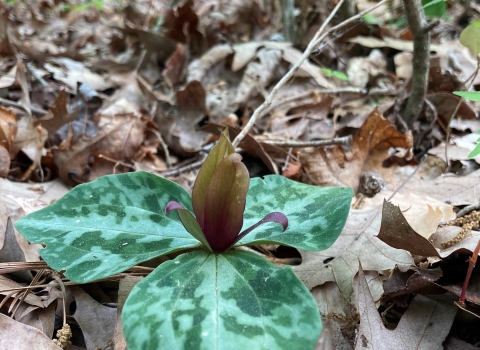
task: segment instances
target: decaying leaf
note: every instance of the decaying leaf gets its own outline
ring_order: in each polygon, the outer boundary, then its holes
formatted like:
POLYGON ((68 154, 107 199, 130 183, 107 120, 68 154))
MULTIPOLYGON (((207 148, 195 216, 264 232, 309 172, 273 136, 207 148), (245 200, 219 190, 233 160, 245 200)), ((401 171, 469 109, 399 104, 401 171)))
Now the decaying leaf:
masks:
POLYGON ((410 132, 403 134, 398 131, 392 123, 385 119, 376 108, 369 115, 360 129, 358 130, 353 139, 352 148, 351 152, 345 152, 340 145, 335 146, 330 149, 319 148, 315 149, 310 148, 300 152, 299 157, 307 173, 312 181, 319 186, 329 186, 336 185, 352 187, 356 192, 359 184, 360 174, 364 171, 373 170, 379 167, 383 161, 389 157, 388 152, 390 148, 401 148, 410 149, 412 146, 412 137, 410 132))
POLYGON ((101 304, 96 301, 80 288, 73 285, 70 289, 75 298, 77 308, 73 316, 80 326, 81 327, 86 344, 88 349, 94 349, 98 347, 105 347, 110 343, 113 338, 116 320, 117 308, 108 307, 101 304))
POLYGON ((300 251, 302 258, 302 264, 294 267, 294 271, 309 289, 327 282, 335 282, 338 286, 343 299, 343 307, 334 312, 342 315, 345 308, 354 303, 352 299, 353 289, 353 279, 358 270, 358 260, 367 271, 381 271, 393 268, 398 265, 410 266, 414 261, 408 252, 388 246, 376 237, 381 223, 381 209, 359 210, 352 209, 342 232, 336 242, 328 249, 318 252, 312 252, 300 251))
POLYGON ((145 122, 140 119, 141 114, 136 106, 125 100, 121 100, 99 113, 99 133, 91 137, 83 136, 74 142, 68 150, 53 150, 54 157, 59 169, 60 178, 66 183, 73 185, 86 180, 92 180, 102 175, 110 174, 121 169, 116 166, 121 163, 133 159, 140 146, 144 140, 145 122))
POLYGON ((50 350, 61 350, 61 348, 53 343, 52 340, 36 328, 21 323, 5 315, 0 314, 0 347, 7 349, 27 349, 50 350))
POLYGON ((53 135, 60 127, 67 123, 72 121, 77 117, 78 111, 69 114, 67 107, 68 105, 67 94, 65 90, 59 92, 58 97, 54 103, 49 109, 46 115, 40 119, 41 126, 48 131, 49 135, 53 135))
POLYGON ((411 302, 407 310, 402 317, 396 329, 392 331, 386 328, 383 324, 379 313, 375 305, 362 269, 360 267, 359 272, 358 301, 358 307, 360 314, 360 327, 355 349, 358 350, 369 349, 384 350, 396 349, 400 350, 421 349, 439 349, 449 332, 455 316, 457 312, 457 309, 451 300, 440 297, 429 297, 421 295, 417 295, 411 302))

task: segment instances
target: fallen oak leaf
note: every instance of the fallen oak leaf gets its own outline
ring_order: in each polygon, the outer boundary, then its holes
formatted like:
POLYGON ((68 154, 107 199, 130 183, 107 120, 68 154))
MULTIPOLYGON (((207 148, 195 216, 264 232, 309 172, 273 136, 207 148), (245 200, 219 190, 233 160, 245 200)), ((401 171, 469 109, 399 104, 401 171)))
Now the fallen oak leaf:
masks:
POLYGON ((456 314, 457 310, 451 301, 439 296, 433 298, 421 295, 417 295, 412 301, 404 314, 395 330, 389 330, 383 324, 379 313, 375 305, 362 269, 361 264, 359 269, 358 290, 358 298, 357 303, 360 316, 360 326, 355 350, 373 349, 378 350, 387 350, 394 349, 398 350, 423 349, 437 349, 442 348, 442 343, 448 334, 456 314))
POLYGON ((413 230, 401 212, 400 208, 385 200, 384 200, 382 212, 382 220, 380 230, 380 232, 377 237, 390 246, 399 249, 403 249, 417 255, 428 257, 439 257, 439 254, 430 241, 413 230))
MULTIPOLYGON (((345 300, 344 307, 348 307, 354 303, 352 299, 353 287, 353 279, 358 270, 358 260, 367 271, 380 271, 392 269, 398 265, 410 266, 414 261, 408 252, 390 247, 376 237, 381 225, 381 209, 359 210, 351 209, 350 213, 344 228, 339 237, 331 247, 325 250, 317 252, 300 251, 302 258, 302 264, 292 268, 298 277, 304 282, 309 289, 327 282, 336 282, 345 300)), ((340 309, 338 313, 344 313, 340 309)))
POLYGON ((390 147, 399 148, 411 149, 413 140, 410 130, 404 134, 400 133, 392 123, 384 118, 382 114, 376 109, 374 109, 354 136, 352 144, 351 152, 345 152, 341 146, 337 145, 331 148, 308 148, 299 152, 299 157, 304 168, 314 184, 321 186, 341 185, 351 187, 357 192, 359 186, 360 176, 362 172, 376 169, 383 161, 389 157, 389 151, 390 147))

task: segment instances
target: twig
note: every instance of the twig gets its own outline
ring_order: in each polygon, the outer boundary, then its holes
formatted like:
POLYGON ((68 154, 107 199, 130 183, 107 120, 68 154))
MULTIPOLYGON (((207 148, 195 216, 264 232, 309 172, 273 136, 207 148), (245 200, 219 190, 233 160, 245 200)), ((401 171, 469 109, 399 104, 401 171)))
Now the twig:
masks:
POLYGON ((393 89, 387 88, 376 88, 368 89, 353 87, 338 87, 340 88, 324 89, 318 89, 310 90, 307 92, 292 96, 287 97, 284 99, 278 100, 268 108, 264 112, 265 114, 272 110, 272 109, 281 105, 296 101, 301 99, 313 97, 317 95, 326 94, 340 94, 347 93, 363 95, 391 95, 395 96, 399 93, 393 89))
POLYGON ((56 280, 60 287, 62 292, 63 312, 63 324, 64 326, 67 324, 66 311, 66 296, 67 298, 66 292, 65 285, 64 283, 57 274, 57 272, 53 272, 51 276, 56 280))
POLYGON ((413 36, 413 57, 412 64, 413 68, 412 81, 412 88, 403 115, 404 120, 410 125, 420 113, 423 107, 428 84, 429 64, 429 49, 430 41, 427 21, 423 10, 421 0, 404 0, 404 6, 409 26, 413 36))
POLYGON ((408 176, 406 180, 404 180, 402 184, 393 192, 387 200, 388 201, 389 201, 393 198, 395 194, 397 194, 410 179, 416 174, 423 164, 427 158, 428 154, 424 154, 421 161, 418 165, 416 169, 408 176))
POLYGON ((471 212, 475 210, 478 211, 480 210, 480 201, 479 201, 475 203, 467 206, 458 212, 456 215, 457 218, 464 216, 471 213, 471 212))
POLYGON ((189 164, 185 166, 179 167, 177 169, 173 169, 165 172, 161 172, 160 175, 164 177, 181 175, 180 174, 182 173, 197 169, 198 168, 202 165, 206 156, 205 154, 205 157, 195 162, 189 164))
MULTIPOLYGON (((7 106, 18 108, 23 110, 24 107, 19 103, 14 101, 3 98, 0 98, 0 104, 3 104, 7 106)), ((39 115, 43 115, 47 114, 47 111, 43 109, 32 106, 31 109, 32 112, 39 115)))
POLYGON ((335 145, 350 145, 352 141, 352 136, 348 136, 344 137, 335 138, 330 140, 304 141, 306 142, 298 141, 291 141, 293 140, 281 141, 267 140, 263 141, 261 140, 257 140, 260 142, 279 147, 293 147, 297 148, 310 147, 321 147, 335 145))
POLYGON ((336 6, 312 39, 300 58, 275 86, 265 100, 255 111, 243 129, 237 136, 232 143, 235 148, 249 132, 266 109, 270 106, 278 92, 294 75, 303 63, 315 49, 328 35, 349 24, 359 19, 364 15, 387 2, 389 0, 382 0, 375 5, 361 12, 336 26, 332 27, 322 35, 321 34, 345 0, 340 0, 336 6))
MULTIPOLYGON (((304 113, 296 127, 295 134, 293 140, 295 143, 298 138, 300 130, 300 127, 307 115, 311 113, 311 111, 309 110, 304 113)), ((284 166, 282 167, 282 171, 285 171, 288 167, 289 163, 293 148, 291 146, 288 151, 287 157, 286 157, 284 166)))

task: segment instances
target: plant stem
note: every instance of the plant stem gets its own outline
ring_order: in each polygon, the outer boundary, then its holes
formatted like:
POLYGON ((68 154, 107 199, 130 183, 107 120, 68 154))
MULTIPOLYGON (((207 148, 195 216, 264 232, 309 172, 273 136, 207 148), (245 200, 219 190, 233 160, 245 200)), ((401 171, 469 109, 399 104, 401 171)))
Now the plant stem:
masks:
POLYGON ((402 116, 410 127, 415 118, 421 113, 428 85, 429 63, 429 39, 428 24, 422 6, 421 0, 404 0, 404 7, 409 26, 413 36, 413 58, 412 63, 413 67, 412 82, 412 89, 402 116))

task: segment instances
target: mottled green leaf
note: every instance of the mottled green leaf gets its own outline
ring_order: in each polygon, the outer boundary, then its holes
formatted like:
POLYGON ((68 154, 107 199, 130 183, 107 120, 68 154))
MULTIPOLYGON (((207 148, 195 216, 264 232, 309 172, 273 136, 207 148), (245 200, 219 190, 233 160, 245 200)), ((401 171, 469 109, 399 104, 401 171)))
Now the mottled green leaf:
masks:
POLYGON ((256 349, 313 349, 317 341, 321 328, 320 318, 315 302, 307 289, 296 276, 289 267, 279 268, 253 253, 242 251, 229 251, 222 254, 212 254, 206 251, 200 250, 178 256, 175 260, 165 262, 133 289, 124 306, 122 317, 122 324, 129 349, 155 350, 160 349, 204 349, 208 350, 221 349, 235 350, 256 349))
POLYGON ((58 271, 65 270, 65 275, 75 282, 84 283, 109 276, 127 269, 136 264, 164 254, 186 248, 201 246, 199 242, 188 233, 180 222, 176 214, 172 214, 168 217, 164 215, 165 205, 173 199, 192 211, 190 194, 177 184, 147 172, 135 172, 125 174, 104 176, 92 182, 78 186, 54 204, 35 212, 16 222, 15 226, 30 242, 46 244, 46 248, 40 250, 41 255, 52 268, 58 271))
POLYGON ((234 153, 234 149, 228 137, 228 129, 225 129, 225 131, 221 133, 219 142, 212 149, 200 169, 194 184, 192 192, 192 198, 194 211, 198 222, 203 229, 204 225, 205 209, 205 198, 207 195, 207 190, 215 170, 221 161, 227 156, 234 153))
POLYGON ((277 175, 268 175, 264 179, 258 178, 251 179, 244 216, 243 230, 256 223, 258 219, 273 211, 277 211, 286 215, 289 222, 287 230, 282 232, 281 227, 274 223, 268 223, 258 227, 239 241, 238 245, 246 245, 266 243, 278 243, 304 250, 322 250, 327 248, 337 239, 345 224, 348 214, 353 193, 353 189, 341 187, 321 187, 303 184, 277 175))

